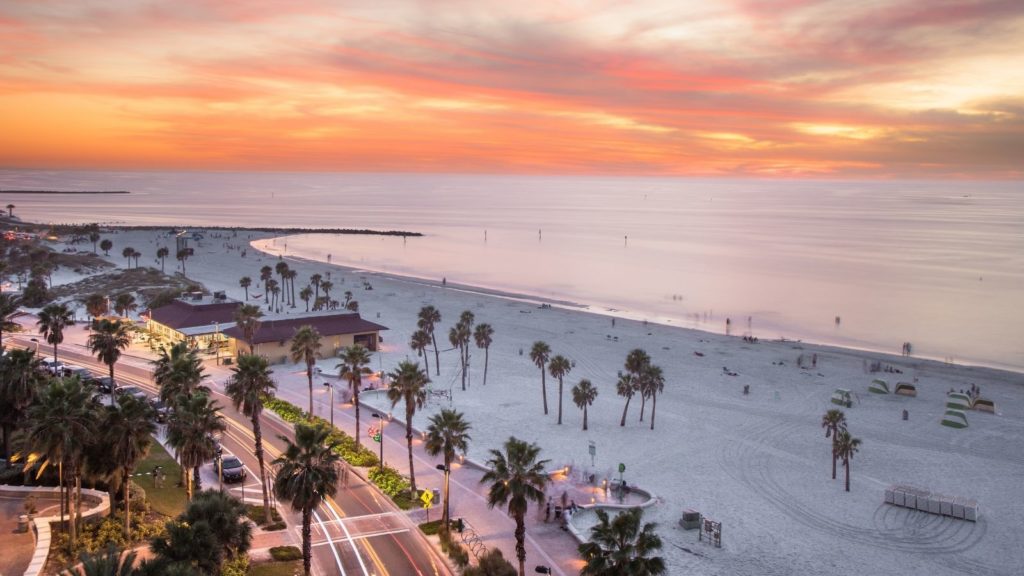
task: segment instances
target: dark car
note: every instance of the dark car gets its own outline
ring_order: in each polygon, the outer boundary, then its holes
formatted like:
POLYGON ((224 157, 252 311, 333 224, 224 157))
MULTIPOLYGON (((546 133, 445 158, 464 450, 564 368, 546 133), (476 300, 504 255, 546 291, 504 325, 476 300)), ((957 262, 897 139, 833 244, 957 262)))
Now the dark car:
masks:
POLYGON ((125 386, 123 387, 119 387, 116 392, 118 396, 127 395, 131 395, 135 397, 140 400, 146 400, 147 397, 144 391, 139 388, 135 386, 125 386))
POLYGON ((109 394, 113 387, 113 380, 109 377, 103 377, 93 380, 94 384, 99 392, 109 394))
POLYGON ((162 401, 156 398, 152 398, 150 403, 155 413, 156 421, 159 423, 164 423, 166 422, 169 409, 162 401))
POLYGON ((242 482, 246 477, 246 472, 244 467, 240 460, 233 456, 226 456, 222 462, 222 476, 224 482, 242 482))

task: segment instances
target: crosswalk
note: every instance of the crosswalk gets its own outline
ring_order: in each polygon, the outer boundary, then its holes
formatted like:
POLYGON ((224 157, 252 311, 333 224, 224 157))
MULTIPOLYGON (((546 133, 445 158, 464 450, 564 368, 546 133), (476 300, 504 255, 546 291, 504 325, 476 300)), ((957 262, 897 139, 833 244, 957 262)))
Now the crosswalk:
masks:
POLYGON ((408 522, 403 514, 392 512, 355 516, 322 521, 312 526, 311 542, 314 547, 325 545, 338 540, 353 540, 366 539, 400 533, 409 532, 408 522))

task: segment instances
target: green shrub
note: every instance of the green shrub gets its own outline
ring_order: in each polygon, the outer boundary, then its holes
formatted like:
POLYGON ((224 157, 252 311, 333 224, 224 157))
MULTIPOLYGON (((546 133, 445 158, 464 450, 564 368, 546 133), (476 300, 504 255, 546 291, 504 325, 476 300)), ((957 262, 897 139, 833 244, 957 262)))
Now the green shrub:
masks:
POLYGON ((463 568, 469 565, 469 555, 462 545, 453 538, 449 530, 443 529, 438 532, 440 540, 441 549, 446 553, 459 568, 463 568))
POLYGON ((424 534, 429 536, 438 534, 441 528, 441 522, 443 522, 439 519, 437 520, 423 523, 418 526, 424 534))
POLYGON ((220 566, 220 576, 246 576, 249 572, 250 564, 248 555, 244 554, 240 554, 231 559, 227 560, 220 566))
POLYGON ((280 546, 276 547, 272 547, 270 550, 271 557, 276 561, 292 561, 302 559, 302 552, 298 547, 292 546, 280 546))
POLYGON ((263 529, 265 531, 278 531, 286 529, 288 527, 284 521, 280 521, 264 526, 263 529))
POLYGON ((382 471, 380 467, 371 468, 368 474, 369 480, 378 486, 389 497, 394 498, 402 493, 410 491, 410 483, 393 468, 386 465, 382 471))
MULTIPOLYGON (((335 451, 347 462, 358 467, 369 467, 378 464, 378 457, 370 450, 356 444, 354 438, 334 427, 329 438, 339 444, 335 451)), ((330 423, 319 417, 308 418, 307 413, 300 408, 284 400, 272 397, 264 398, 264 407, 275 413, 288 423, 320 424, 330 429, 330 423)))

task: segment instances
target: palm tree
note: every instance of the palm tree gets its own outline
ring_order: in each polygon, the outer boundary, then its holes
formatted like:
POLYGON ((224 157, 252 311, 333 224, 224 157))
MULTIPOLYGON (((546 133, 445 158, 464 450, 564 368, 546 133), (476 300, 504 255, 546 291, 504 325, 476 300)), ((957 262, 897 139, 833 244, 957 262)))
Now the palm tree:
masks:
POLYGON ((430 419, 424 446, 425 451, 432 456, 443 455, 446 473, 443 500, 443 507, 442 526, 447 527, 450 518, 449 505, 449 488, 448 483, 451 464, 455 457, 457 452, 465 453, 468 448, 468 441, 472 439, 468 432, 471 427, 469 423, 465 421, 462 413, 448 409, 443 409, 437 414, 433 415, 430 419))
POLYGON ((101 238, 101 235, 95 230, 89 233, 89 239, 93 246, 93 251, 95 255, 97 248, 97 244, 101 238))
POLYGON ((618 379, 616 385, 616 391, 619 396, 627 398, 620 422, 620 427, 624 427, 629 404, 631 399, 636 392, 637 388, 631 375, 620 371, 618 374, 618 379))
POLYGON ((176 255, 176 259, 181 262, 182 268, 182 275, 187 277, 186 266, 186 262, 190 255, 189 250, 187 249, 183 249, 178 251, 176 255))
POLYGON ((250 549, 252 537, 252 528, 246 516, 246 504, 234 496, 215 490, 206 490, 197 494, 179 518, 185 525, 196 526, 203 523, 209 526, 215 537, 220 558, 244 555, 250 549))
POLYGON ((313 369, 315 365, 317 355, 321 347, 321 336, 315 328, 309 325, 304 325, 297 329, 291 340, 291 359, 295 362, 305 362, 309 389, 309 416, 313 417, 313 369))
POLYGON ((290 293, 291 305, 292 309, 296 307, 295 298, 296 300, 294 281, 298 274, 298 270, 290 269, 286 275, 286 279, 288 280, 290 293))
POLYGON ((401 361, 394 372, 388 375, 390 381, 387 396, 394 408, 399 402, 404 401, 405 407, 406 436, 408 449, 411 492, 413 496, 418 494, 414 474, 412 443, 413 436, 412 427, 412 420, 416 410, 422 408, 427 398, 427 385, 430 381, 428 376, 415 362, 401 361))
POLYGON ((311 287, 307 285, 307 286, 300 290, 298 294, 299 298, 303 300, 306 306, 306 312, 309 312, 309 303, 313 296, 313 291, 311 287))
POLYGON ((465 392, 468 368, 468 361, 467 352, 468 344, 471 334, 469 326, 461 322, 450 328, 449 340, 453 347, 457 347, 459 351, 459 360, 461 368, 460 374, 462 390, 465 392))
POLYGON ((119 464, 122 472, 123 498, 125 509, 125 521, 124 528, 126 541, 131 542, 130 507, 130 481, 135 465, 147 456, 152 442, 152 436, 156 431, 154 410, 148 402, 131 395, 122 395, 118 400, 117 405, 109 410, 102 429, 103 442, 109 452, 110 458, 119 464))
POLYGON ((349 381, 352 390, 356 421, 354 438, 356 446, 360 446, 360 411, 359 398, 362 376, 372 372, 369 367, 370 361, 370 353, 365 347, 355 344, 342 350, 340 357, 341 362, 336 367, 339 371, 339 377, 349 381))
POLYGON ((440 375, 439 356, 439 352, 436 341, 435 329, 442 319, 440 311, 431 305, 429 305, 421 308, 418 314, 418 328, 425 331, 430 335, 432 344, 435 352, 435 365, 436 375, 440 375))
POLYGON ((536 341, 533 345, 530 354, 530 358, 539 369, 542 377, 542 391, 544 414, 548 415, 548 409, 546 393, 546 386, 545 377, 546 373, 545 366, 550 357, 550 348, 544 341, 536 341))
MULTIPOLYGON (((28 419, 32 424, 27 432, 30 454, 41 454, 45 458, 39 472, 49 465, 57 465, 62 490, 67 491, 77 486, 80 476, 82 456, 88 440, 95 434, 96 406, 91 397, 91 389, 76 379, 53 378, 41 391, 37 402, 28 409, 28 419)), ((77 535, 75 515, 69 513, 70 544, 73 549, 77 535)))
POLYGON ((20 305, 20 300, 17 296, 7 293, 0 292, 0 346, 3 342, 2 338, 4 328, 7 326, 9 317, 17 311, 20 305))
POLYGON ((11 467, 10 439, 14 429, 22 424, 27 411, 34 401, 43 377, 38 369, 40 363, 33 350, 16 348, 10 350, 0 358, 0 422, 4 436, 3 444, 5 467, 11 467))
POLYGON ((272 297, 269 303, 271 311, 275 311, 277 308, 277 296, 280 292, 278 281, 272 278, 268 278, 264 283, 266 291, 272 297))
POLYGON ((160 260, 161 264, 161 273, 163 274, 165 271, 165 261, 167 256, 169 256, 169 249, 166 247, 159 247, 156 252, 156 257, 160 260))
POLYGON ((226 430, 224 418, 218 411, 220 406, 205 394, 198 394, 190 398, 182 396, 178 398, 174 411, 174 418, 169 419, 167 429, 167 442, 173 449, 183 469, 194 471, 190 476, 186 471, 186 498, 191 502, 193 494, 193 480, 198 484, 200 467, 215 456, 217 445, 213 435, 226 430))
POLYGON ((571 391, 574 404, 579 408, 583 410, 583 431, 588 430, 588 406, 592 405, 598 395, 598 391, 588 379, 582 379, 571 391))
POLYGON ((102 294, 94 293, 87 296, 83 301, 87 312, 94 320, 108 313, 107 298, 102 294))
POLYGON ((344 305, 348 305, 353 299, 353 294, 351 291, 347 290, 343 292, 344 300, 344 305))
POLYGON ((303 564, 305 576, 309 576, 311 567, 311 520, 313 510, 327 497, 334 495, 338 481, 340 457, 335 449, 341 441, 324 426, 313 426, 297 423, 295 427, 295 443, 283 436, 279 437, 287 444, 283 454, 272 462, 278 468, 273 486, 276 497, 290 501, 294 510, 302 512, 303 564))
POLYGON ((246 341, 249 346, 249 352, 253 354, 255 333, 258 331, 263 314, 259 306, 251 304, 242 304, 235 311, 234 318, 237 327, 241 330, 246 341))
POLYGON ((652 398, 652 407, 650 429, 654 429, 656 405, 657 396, 664 390, 665 380, 661 367, 652 365, 645 370, 644 376, 641 381, 644 387, 641 393, 652 398))
POLYGON ((329 280, 325 280, 320 283, 320 290, 322 290, 325 298, 329 301, 330 299, 330 292, 333 287, 333 283, 329 280))
POLYGON ((282 260, 279 260, 274 268, 280 279, 280 284, 286 285, 285 276, 286 273, 290 268, 288 264, 282 260))
POLYGON ((477 325, 474 331, 474 337, 477 347, 485 350, 485 364, 483 381, 483 385, 486 385, 488 367, 489 353, 489 348, 492 343, 494 330, 489 323, 482 323, 477 325))
POLYGON ((122 256, 126 258, 128 262, 128 268, 131 269, 131 259, 135 251, 134 248, 129 246, 130 247, 125 247, 122 251, 122 256))
POLYGON ((427 352, 427 349, 431 342, 430 335, 424 330, 420 329, 413 333, 411 338, 410 345, 411 349, 417 352, 417 356, 424 358, 425 370, 429 374, 429 356, 427 352))
POLYGON ((265 521, 268 525, 272 520, 269 499, 269 493, 265 470, 260 417, 264 408, 263 400, 274 396, 277 386, 272 378, 267 359, 261 356, 249 354, 239 356, 236 367, 232 369, 233 375, 227 383, 225 394, 230 398, 236 410, 240 410, 251 419, 255 445, 255 454, 257 458, 262 486, 265 517, 265 521))
POLYGON ((13 204, 8 204, 6 207, 9 213, 9 218, 13 218, 13 210, 16 206, 13 204))
POLYGON ((840 410, 836 409, 829 409, 822 418, 821 426, 826 430, 825 435, 826 438, 832 438, 832 479, 836 479, 837 463, 838 458, 837 447, 838 436, 839 432, 846 430, 846 421, 844 413, 840 410))
POLYGON ((202 380, 206 378, 205 370, 196 351, 190 347, 186 341, 179 341, 173 345, 162 349, 158 358, 151 362, 154 366, 153 373, 153 379, 159 387, 159 397, 166 404, 173 407, 176 403, 179 396, 192 397, 197 393, 209 393, 209 389, 201 384, 202 380))
POLYGON ((113 321, 106 319, 94 321, 92 331, 87 340, 87 345, 91 352, 96 355, 99 360, 108 366, 111 383, 111 406, 113 406, 116 387, 116 382, 114 378, 114 366, 119 359, 123 351, 129 347, 131 340, 126 325, 118 321, 113 321))
MULTIPOLYGON (((642 423, 645 407, 646 397, 643 379, 647 368, 650 364, 650 357, 643 349, 634 349, 627 354, 624 366, 634 388, 634 392, 640 391, 641 395, 641 409, 640 420, 642 423)), ((627 409, 628 407, 628 401, 632 394, 627 399, 627 409)))
POLYGON ((92 553, 84 552, 79 556, 80 564, 61 573, 64 576, 135 576, 137 572, 134 567, 137 557, 137 552, 133 550, 125 553, 111 542, 105 550, 92 553))
POLYGON ((54 351, 54 359, 58 359, 58 345, 63 342, 64 336, 64 329, 75 324, 72 313, 65 304, 61 304, 54 303, 46 306, 39 312, 37 324, 47 343, 52 344, 54 351))
POLYGON ((310 276, 310 283, 314 288, 314 302, 317 302, 319 299, 319 288, 322 281, 322 276, 319 274, 314 274, 310 276))
POLYGON ((137 311, 138 307, 135 296, 130 293, 121 293, 115 299, 115 309, 122 317, 126 317, 131 312, 137 311))
POLYGON ((103 239, 100 243, 100 249, 104 250, 105 256, 109 256, 109 250, 113 248, 113 242, 109 239, 103 239))
POLYGON ((611 520, 606 510, 597 509, 596 514, 600 522, 591 528, 590 541, 578 546, 578 551, 586 563, 580 574, 581 576, 656 575, 665 574, 667 570, 664 561, 661 557, 649 557, 650 554, 662 548, 662 541, 655 531, 656 523, 645 523, 641 529, 642 508, 634 508, 620 512, 611 520))
POLYGON ((208 490, 198 493, 178 519, 166 523, 166 533, 152 538, 150 545, 154 558, 143 565, 139 571, 143 574, 176 575, 220 574, 226 558, 235 558, 246 553, 251 546, 252 528, 245 515, 245 505, 234 497, 214 490, 208 490))
POLYGON ((488 505, 491 509, 499 505, 507 505, 508 512, 516 522, 515 537, 520 576, 525 576, 525 517, 530 500, 536 502, 538 506, 544 504, 545 490, 549 477, 543 469, 549 460, 537 460, 540 450, 540 446, 510 437, 504 446, 504 453, 498 450, 490 450, 492 457, 487 462, 489 470, 482 476, 481 483, 490 483, 488 498, 488 505))
POLYGON ((133 249, 131 256, 135 261, 135 267, 138 268, 139 264, 138 265, 138 260, 142 255, 142 253, 138 251, 133 249))
POLYGON ((570 373, 572 368, 570 361, 562 355, 556 355, 549 361, 548 369, 553 378, 557 378, 559 383, 558 392, 558 415, 557 424, 562 424, 562 411, 563 381, 564 377, 570 373))
POLYGON ((249 298, 248 294, 248 290, 252 283, 251 277, 247 276, 242 276, 239 281, 239 285, 244 289, 245 293, 245 301, 247 302, 249 298))
POLYGON ((460 318, 457 324, 460 347, 462 354, 462 364, 465 380, 469 380, 470 360, 470 348, 469 344, 473 336, 473 328, 475 319, 475 315, 469 310, 465 310, 460 314, 460 318))
POLYGON ((268 265, 264 265, 260 271, 260 278, 264 285, 265 304, 269 304, 269 290, 266 284, 266 282, 272 278, 273 273, 273 269, 268 265))
POLYGON ((850 461, 857 452, 861 444, 861 440, 857 438, 852 437, 846 428, 839 430, 835 445, 835 451, 839 458, 843 459, 843 465, 846 471, 845 482, 845 491, 850 492, 850 461))

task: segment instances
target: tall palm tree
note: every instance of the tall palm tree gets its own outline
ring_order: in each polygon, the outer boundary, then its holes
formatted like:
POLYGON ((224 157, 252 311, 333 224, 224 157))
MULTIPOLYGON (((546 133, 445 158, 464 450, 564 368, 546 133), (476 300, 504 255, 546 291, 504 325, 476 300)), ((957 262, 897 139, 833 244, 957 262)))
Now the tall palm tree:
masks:
POLYGON ((139 264, 138 265, 138 260, 142 255, 142 253, 138 251, 133 249, 131 256, 134 259, 135 263, 135 267, 138 268, 139 264))
POLYGON ((644 387, 642 393, 652 398, 652 407, 650 429, 654 429, 656 405, 657 395, 664 391, 665 380, 662 368, 655 365, 650 365, 646 370, 642 379, 644 387))
POLYGON ((340 441, 325 427, 296 423, 295 428, 295 443, 283 436, 279 437, 287 444, 284 453, 272 462, 277 468, 274 484, 274 493, 278 498, 290 501, 294 510, 302 512, 303 564, 305 576, 309 576, 311 568, 311 520, 313 510, 327 497, 334 495, 338 481, 340 456, 335 450, 340 441))
POLYGON ((39 367, 40 363, 33 350, 27 349, 15 348, 10 350, 0 358, 0 423, 4 435, 3 444, 5 467, 11 467, 10 439, 14 429, 23 424, 28 409, 33 403, 44 377, 40 374, 39 367))
POLYGON ((562 411, 563 383, 564 377, 570 373, 572 368, 571 362, 565 357, 560 355, 556 355, 549 361, 548 369, 551 376, 558 379, 558 415, 557 424, 562 424, 562 411))
POLYGON ((430 335, 424 330, 421 329, 414 332, 411 337, 410 344, 410 348, 416 352, 418 357, 424 358, 425 370, 429 374, 429 356, 427 352, 427 349, 431 342, 430 335))
POLYGON ((264 287, 265 304, 269 304, 269 290, 266 284, 268 280, 272 278, 273 273, 273 269, 268 265, 264 265, 260 270, 260 279, 264 284, 263 289, 264 287))
POLYGON ((8 318, 17 311, 20 305, 20 300, 17 296, 7 293, 0 292, 0 346, 3 342, 3 332, 8 323, 8 318))
POLYGON ((99 232, 94 230, 89 233, 89 240, 93 245, 93 253, 96 254, 97 250, 97 244, 101 238, 99 232))
POLYGON ((418 495, 415 479, 412 445, 413 434, 412 429, 412 420, 416 410, 422 408, 427 398, 427 385, 430 381, 429 377, 419 366, 417 362, 401 361, 394 372, 389 375, 389 387, 387 391, 387 396, 393 407, 403 400, 405 405, 406 436, 408 449, 410 482, 412 496, 418 495))
POLYGON ((320 285, 322 281, 322 276, 317 273, 310 276, 310 283, 314 288, 314 302, 317 302, 319 299, 319 293, 320 285))
POLYGON ((489 470, 481 477, 481 483, 490 483, 487 501, 490 508, 500 505, 507 505, 508 513, 514 518, 516 525, 515 534, 520 576, 525 576, 525 518, 530 500, 536 502, 538 506, 544 504, 545 490, 549 478, 544 469, 549 460, 538 460, 540 446, 510 437, 504 445, 504 452, 495 449, 489 450, 492 456, 487 462, 489 470))
POLYGON ((130 505, 130 481, 135 465, 147 456, 152 442, 152 436, 156 431, 154 408, 146 401, 131 395, 122 395, 114 408, 109 409, 101 434, 105 445, 109 451, 110 458, 119 464, 122 472, 123 498, 125 509, 124 533, 126 541, 131 542, 130 505))
POLYGON ((9 214, 9 218, 13 218, 13 210, 16 206, 13 204, 10 204, 6 205, 6 209, 7 209, 9 214))
POLYGON ((285 277, 286 273, 290 268, 288 264, 284 260, 279 260, 274 268, 280 279, 280 283, 283 285, 286 285, 286 279, 285 277))
POLYGON ((478 348, 484 349, 485 353, 485 363, 483 381, 483 385, 486 385, 489 355, 489 348, 493 341, 494 330, 489 323, 482 323, 477 325, 474 331, 474 339, 478 348))
POLYGON ((620 396, 626 398, 626 401, 620 422, 620 427, 624 427, 629 404, 631 399, 637 390, 633 377, 628 373, 624 373, 620 371, 618 374, 618 379, 616 383, 616 393, 620 396))
POLYGON ((164 347, 156 360, 152 361, 154 382, 159 386, 159 396, 162 401, 169 406, 174 406, 179 396, 192 397, 197 393, 209 393, 209 389, 201 384, 206 377, 205 371, 197 352, 189 346, 186 341, 180 341, 169 347, 164 347))
POLYGON ((421 308, 418 314, 418 320, 417 324, 418 328, 424 330, 430 335, 432 344, 435 352, 435 365, 436 375, 440 375, 439 352, 436 341, 435 329, 442 319, 440 311, 430 304, 421 308))
POLYGON ((645 523, 641 529, 643 508, 634 508, 620 512, 611 520, 606 510, 597 509, 598 524, 592 527, 589 542, 579 545, 578 550, 586 564, 579 575, 584 576, 605 576, 636 575, 653 576, 667 573, 663 558, 649 555, 662 548, 662 541, 655 531, 656 523, 645 523))
POLYGON ((544 413, 546 416, 548 413, 548 409, 546 393, 546 384, 545 380, 546 374, 546 364, 550 357, 550 348, 544 341, 536 341, 533 345, 530 354, 530 358, 539 369, 542 377, 542 393, 544 413))
POLYGON ((326 300, 330 301, 330 292, 333 288, 333 283, 329 280, 325 280, 320 283, 320 290, 323 291, 326 300))
POLYGON ((475 315, 470 310, 465 310, 460 314, 460 318, 457 324, 459 327, 459 339, 461 347, 463 372, 467 381, 469 380, 470 370, 470 342, 473 337, 473 328, 475 320, 475 315))
POLYGON ((134 248, 129 246, 130 247, 125 247, 122 251, 122 256, 126 258, 128 262, 128 268, 131 269, 131 259, 135 251, 134 248))
POLYGON ((53 303, 46 306, 39 312, 37 324, 47 343, 52 344, 54 351, 54 359, 58 359, 58 345, 63 342, 64 336, 64 329, 75 324, 71 310, 64 304, 53 303))
POLYGON ((460 372, 461 380, 461 385, 463 392, 466 388, 468 368, 468 358, 467 353, 469 340, 471 336, 470 328, 466 324, 459 322, 449 330, 449 340, 451 344, 459 350, 459 360, 461 368, 460 372))
POLYGON ((179 397, 174 412, 174 418, 169 419, 167 429, 167 442, 174 450, 179 462, 184 470, 192 470, 192 475, 186 473, 186 498, 191 501, 195 482, 199 481, 199 470, 202 465, 215 457, 217 446, 214 435, 227 429, 224 418, 219 412, 219 405, 205 394, 197 394, 191 398, 179 397))
POLYGON ((169 249, 166 247, 159 247, 156 252, 156 257, 160 260, 161 266, 161 273, 163 274, 165 271, 165 261, 169 254, 169 249))
POLYGON ((846 428, 839 430, 836 440, 836 453, 843 461, 843 465, 846 471, 845 478, 845 491, 850 492, 850 462, 855 454, 857 453, 861 443, 860 439, 852 437, 846 428))
POLYGON ((356 445, 360 446, 360 414, 359 395, 361 386, 362 376, 372 373, 369 367, 371 357, 368 349, 358 344, 344 348, 340 356, 341 361, 336 367, 339 371, 339 376, 349 382, 352 390, 355 409, 356 422, 354 434, 356 445))
POLYGON ((313 417, 313 371, 318 353, 322 345, 320 333, 312 325, 304 325, 297 329, 292 338, 290 352, 293 362, 305 362, 309 391, 309 416, 313 417))
POLYGON ((288 281, 290 294, 291 305, 292 309, 296 307, 296 298, 294 282, 296 277, 298 276, 298 270, 290 269, 285 276, 288 281))
POLYGON ((113 248, 113 242, 109 239, 103 239, 100 243, 100 249, 104 250, 105 256, 109 256, 109 250, 113 248))
POLYGON ((825 438, 832 438, 832 479, 836 479, 837 465, 838 456, 837 449, 837 444, 839 432, 846 430, 846 421, 844 413, 840 410, 836 409, 829 409, 822 418, 821 426, 825 429, 825 438))
POLYGON ((109 312, 106 297, 102 294, 94 293, 84 297, 83 304, 85 305, 87 313, 95 320, 109 312))
POLYGON ((646 397, 644 386, 644 375, 648 366, 650 365, 650 357, 643 349, 633 349, 627 355, 624 366, 634 387, 634 392, 640 392, 641 396, 641 408, 640 421, 642 422, 645 409, 646 397))
POLYGON ((186 262, 190 255, 189 249, 180 249, 176 255, 176 259, 181 262, 182 270, 182 275, 187 277, 186 266, 186 262))
POLYGON ((247 344, 249 345, 249 354, 253 353, 255 344, 254 339, 260 325, 260 319, 264 316, 259 306, 251 304, 242 304, 236 310, 234 314, 234 320, 239 329, 242 331, 247 344))
POLYGON ((248 290, 252 283, 251 277, 247 276, 242 276, 239 281, 239 286, 243 288, 245 293, 245 297, 244 299, 246 303, 249 298, 248 294, 248 290))
POLYGON ((270 303, 270 307, 271 311, 277 311, 277 297, 280 291, 278 281, 272 278, 268 278, 265 283, 266 292, 271 296, 270 303))
POLYGON ((268 525, 272 520, 269 499, 269 493, 265 470, 260 417, 264 409, 263 398, 273 398, 277 386, 272 378, 267 358, 261 356, 249 354, 239 356, 236 367, 232 369, 233 374, 226 386, 225 393, 232 401, 233 405, 251 419, 255 445, 255 454, 257 458, 262 486, 265 517, 265 521, 268 525))
POLYGON ((135 296, 128 292, 117 295, 115 299, 115 309, 122 317, 126 317, 130 313, 136 311, 138 307, 135 296))
POLYGON ((306 306, 306 312, 309 312, 309 303, 313 296, 313 291, 311 287, 307 285, 307 286, 301 289, 298 294, 299 298, 303 300, 306 306))
POLYGON ((432 416, 429 420, 424 448, 427 453, 432 456, 443 455, 446 473, 443 500, 443 507, 442 526, 447 527, 450 519, 449 496, 449 479, 451 463, 455 458, 457 452, 465 453, 468 448, 468 443, 471 438, 468 432, 471 427, 469 423, 465 421, 462 413, 448 409, 442 409, 439 413, 432 416))
MULTIPOLYGON (((50 380, 49 384, 41 390, 37 402, 28 409, 28 420, 32 423, 27 434, 29 453, 42 455, 45 459, 39 469, 40 475, 48 465, 57 465, 62 488, 65 492, 76 486, 80 477, 82 458, 88 441, 96 432, 96 405, 91 396, 91 389, 74 378, 56 378, 50 380)), ((75 515, 69 513, 70 544, 73 549, 77 535, 75 515)), ((28 464, 33 463, 30 456, 28 464)))
POLYGON ((583 410, 583 431, 588 430, 588 407, 592 405, 598 395, 598 391, 587 378, 582 380, 573 388, 571 392, 574 404, 579 408, 583 410))
POLYGON ((111 383, 111 406, 113 406, 116 387, 116 381, 114 377, 114 366, 119 359, 123 351, 129 347, 131 339, 126 325, 118 321, 113 321, 106 319, 94 321, 91 333, 88 338, 87 345, 91 352, 96 355, 99 360, 108 366, 111 383))

